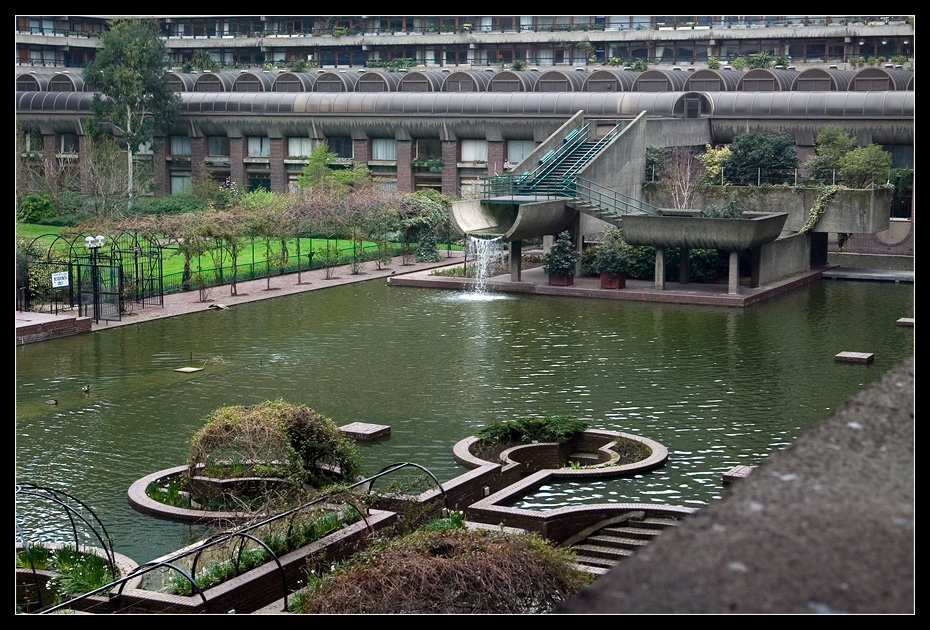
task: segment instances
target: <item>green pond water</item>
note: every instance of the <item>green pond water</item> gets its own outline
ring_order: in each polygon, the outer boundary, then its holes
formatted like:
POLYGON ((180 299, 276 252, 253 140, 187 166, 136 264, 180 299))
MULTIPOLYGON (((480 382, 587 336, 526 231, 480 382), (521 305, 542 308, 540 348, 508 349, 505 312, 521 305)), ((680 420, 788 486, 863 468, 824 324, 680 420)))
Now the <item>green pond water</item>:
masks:
MULTIPOLYGON (((647 502, 699 507, 723 495, 722 473, 736 465, 753 465, 784 446, 896 363, 914 353, 914 329, 896 325, 897 318, 913 316, 913 284, 825 280, 746 309, 658 304, 525 295, 476 300, 461 292, 388 286, 377 280, 16 348, 15 472, 17 480, 66 490, 94 509, 115 541, 115 550, 143 563, 199 538, 206 530, 141 514, 126 501, 128 486, 145 474, 185 463, 187 442, 214 408, 279 398, 311 406, 341 425, 356 421, 390 425, 391 437, 360 445, 368 474, 400 461, 419 463, 445 482, 466 470, 452 458, 452 445, 490 421, 526 415, 568 414, 588 420, 591 426, 642 435, 663 443, 671 454, 666 467, 630 479, 546 485, 520 502, 523 507, 549 508, 580 503, 647 502), (833 355, 846 351, 874 352, 874 364, 837 364, 833 355), (205 369, 187 374, 174 371, 187 365, 205 369)), ((33 539, 68 540, 68 520, 53 506, 17 494, 17 534, 33 539)))

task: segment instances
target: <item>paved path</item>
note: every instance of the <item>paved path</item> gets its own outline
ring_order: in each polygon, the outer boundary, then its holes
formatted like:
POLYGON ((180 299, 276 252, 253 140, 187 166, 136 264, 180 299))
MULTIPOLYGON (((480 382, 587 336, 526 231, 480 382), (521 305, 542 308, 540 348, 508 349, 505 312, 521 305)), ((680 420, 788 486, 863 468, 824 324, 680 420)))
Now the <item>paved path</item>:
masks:
POLYGON ((201 302, 198 290, 164 295, 164 307, 138 308, 118 322, 101 322, 92 324, 92 330, 102 330, 206 310, 220 306, 231 307, 236 305, 348 284, 418 272, 424 272, 441 267, 463 262, 465 256, 460 252, 453 252, 448 258, 446 250, 441 250, 442 261, 434 263, 415 263, 404 265, 401 257, 396 257, 390 266, 378 270, 372 261, 362 273, 352 274, 349 266, 336 267, 332 277, 327 280, 325 270, 317 269, 301 272, 299 284, 297 273, 275 276, 269 281, 264 278, 237 283, 237 296, 230 295, 230 285, 221 285, 208 289, 207 302, 201 302))

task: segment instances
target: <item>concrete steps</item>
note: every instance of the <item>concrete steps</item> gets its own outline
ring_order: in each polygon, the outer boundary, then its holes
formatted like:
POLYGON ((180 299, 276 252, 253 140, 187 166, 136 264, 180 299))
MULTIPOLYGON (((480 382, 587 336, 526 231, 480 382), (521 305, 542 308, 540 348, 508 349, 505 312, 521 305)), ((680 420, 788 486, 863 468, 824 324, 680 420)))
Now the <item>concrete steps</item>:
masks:
POLYGON ((582 566, 605 571, 609 569, 625 558, 635 555, 637 551, 647 545, 669 527, 677 526, 677 519, 648 517, 640 520, 629 520, 621 524, 613 524, 597 529, 578 544, 571 547, 576 554, 576 563, 582 566))

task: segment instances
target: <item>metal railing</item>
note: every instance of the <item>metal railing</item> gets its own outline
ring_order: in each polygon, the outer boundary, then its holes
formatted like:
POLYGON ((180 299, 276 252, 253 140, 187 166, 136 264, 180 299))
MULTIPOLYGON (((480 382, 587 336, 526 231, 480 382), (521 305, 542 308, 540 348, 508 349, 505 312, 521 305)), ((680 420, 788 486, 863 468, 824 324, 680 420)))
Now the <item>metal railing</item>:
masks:
POLYGON ((584 178, 575 178, 572 182, 566 186, 565 194, 582 200, 594 206, 601 211, 620 216, 626 214, 646 214, 655 215, 659 213, 660 209, 639 199, 624 194, 584 178))
MULTIPOLYGON (((354 488, 364 489, 370 495, 375 481, 405 468, 414 467, 425 473, 438 486, 444 507, 448 510, 448 504, 444 489, 435 476, 422 466, 408 462, 400 462, 385 467, 375 474, 346 486, 344 491, 339 490, 321 495, 312 500, 236 530, 220 533, 194 547, 188 548, 162 560, 153 561, 139 566, 127 575, 106 585, 65 601, 59 602, 38 612, 38 614, 48 614, 71 607, 76 603, 94 596, 108 594, 111 601, 120 597, 128 582, 158 570, 166 569, 175 572, 191 583, 192 593, 199 597, 205 608, 205 612, 209 612, 209 602, 204 591, 198 584, 196 579, 198 559, 210 549, 223 545, 235 544, 240 557, 246 541, 250 541, 263 548, 268 555, 268 562, 274 562, 281 577, 283 604, 284 611, 288 609, 288 583, 279 555, 253 533, 259 529, 308 509, 323 506, 354 488), (181 561, 190 557, 194 557, 190 569, 182 568, 181 561)), ((357 501, 346 501, 347 505, 355 507, 357 501)), ((359 513, 360 517, 367 522, 367 514, 359 513)), ((370 513, 366 506, 365 512, 370 513)))

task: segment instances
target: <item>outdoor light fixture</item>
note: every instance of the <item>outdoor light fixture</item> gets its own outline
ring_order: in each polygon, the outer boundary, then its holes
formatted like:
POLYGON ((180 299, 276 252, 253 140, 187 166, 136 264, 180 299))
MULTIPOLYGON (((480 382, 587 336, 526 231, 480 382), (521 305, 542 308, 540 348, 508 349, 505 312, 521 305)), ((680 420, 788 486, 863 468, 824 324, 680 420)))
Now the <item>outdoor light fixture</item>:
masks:
POLYGON ((97 249, 103 246, 105 242, 105 237, 101 235, 95 236, 97 237, 89 236, 85 237, 84 242, 85 246, 89 249, 97 249))

